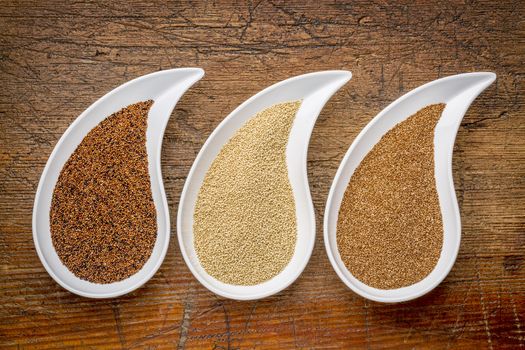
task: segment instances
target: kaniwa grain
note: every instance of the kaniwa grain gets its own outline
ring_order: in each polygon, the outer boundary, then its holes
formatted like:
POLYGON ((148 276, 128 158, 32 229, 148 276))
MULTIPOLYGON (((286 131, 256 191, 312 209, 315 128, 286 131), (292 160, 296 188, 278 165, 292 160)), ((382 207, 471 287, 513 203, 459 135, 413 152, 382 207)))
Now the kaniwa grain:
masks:
POLYGON ((394 127, 376 144, 363 160, 355 171, 345 192, 339 213, 337 228, 337 244, 342 259, 348 269, 357 279, 370 286, 382 289, 392 289, 408 286, 425 278, 434 268, 440 256, 443 240, 443 227, 434 174, 434 129, 444 109, 444 103, 427 106, 394 127))
POLYGON ((250 119, 224 146, 210 167, 199 192, 194 214, 194 245, 201 264, 210 275, 225 283, 239 285, 254 285, 268 280, 280 273, 289 262, 294 252, 297 233, 295 203, 288 177, 285 152, 293 120, 301 102, 297 101, 275 105, 262 111, 250 119))
POLYGON ((140 270, 150 256, 156 240, 157 229, 156 220, 156 211, 151 192, 146 145, 147 115, 153 101, 146 101, 131 105, 111 115, 90 131, 75 150, 62 169, 53 194, 50 215, 52 241, 58 255, 66 267, 79 278, 96 283, 111 283, 125 279, 140 270))

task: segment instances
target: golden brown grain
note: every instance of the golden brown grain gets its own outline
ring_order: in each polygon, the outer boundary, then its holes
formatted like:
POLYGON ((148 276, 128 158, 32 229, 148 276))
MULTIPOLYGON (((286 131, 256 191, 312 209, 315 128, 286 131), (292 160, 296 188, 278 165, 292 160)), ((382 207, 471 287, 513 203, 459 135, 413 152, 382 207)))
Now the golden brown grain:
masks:
POLYGON ((50 214, 52 241, 58 255, 66 267, 79 278, 96 283, 110 283, 122 280, 136 273, 145 263, 151 254, 156 238, 157 229, 156 220, 156 211, 151 192, 146 145, 147 116, 153 101, 146 101, 131 105, 111 115, 90 131, 79 145, 63 167, 54 190, 50 214))
POLYGON ((195 248, 202 266, 208 273, 222 282, 239 285, 254 285, 268 280, 280 273, 291 259, 295 248, 297 230, 294 198, 288 178, 285 151, 294 117, 300 105, 300 101, 279 104, 264 110, 253 117, 236 133, 222 149, 210 167, 199 192, 195 209, 193 230, 195 248))
POLYGON ((440 256, 443 238, 443 227, 438 198, 435 185, 433 140, 435 126, 445 106, 444 104, 434 104, 426 107, 393 128, 379 141, 363 160, 354 173, 345 192, 339 213, 337 228, 337 244, 342 259, 349 270, 357 279, 370 286, 382 289, 392 289, 411 285, 423 279, 433 270, 440 256))

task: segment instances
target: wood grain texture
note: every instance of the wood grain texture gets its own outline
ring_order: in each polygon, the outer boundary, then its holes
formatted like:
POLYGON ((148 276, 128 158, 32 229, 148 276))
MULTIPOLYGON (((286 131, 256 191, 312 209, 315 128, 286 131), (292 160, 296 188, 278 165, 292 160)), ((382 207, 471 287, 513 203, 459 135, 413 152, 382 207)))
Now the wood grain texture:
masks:
POLYGON ((525 347, 525 110, 524 101, 525 1, 469 1, 438 3, 425 0, 390 3, 382 0, 342 2, 287 2, 281 1, 152 3, 3 0, 0 9, 0 301, 0 346, 7 348, 47 349, 58 348, 147 348, 210 349, 357 348, 516 349, 525 347), (275 296, 255 302, 239 302, 221 299, 206 290, 194 279, 182 259, 176 239, 176 209, 186 175, 200 147, 217 124, 240 103, 264 87, 291 76, 322 69, 350 69, 355 77, 326 105, 313 132, 309 154, 309 177, 318 219, 317 240, 314 253, 304 273, 290 288, 275 296), (166 130, 163 152, 163 173, 171 211, 172 237, 166 260, 156 275, 143 288, 114 300, 91 300, 76 296, 59 287, 47 274, 34 251, 31 229, 32 204, 38 180, 48 157, 59 137, 81 112, 104 93, 134 77, 162 69, 198 65, 206 70, 206 76, 181 99, 166 130), (441 285, 420 300, 394 305, 385 305, 366 301, 349 291, 334 273, 324 250, 321 225, 324 205, 333 176, 350 143, 371 118, 400 95, 430 80, 457 73, 482 70, 495 71, 499 79, 472 104, 461 125, 454 152, 454 177, 461 208, 463 235, 459 256, 453 270, 441 285))

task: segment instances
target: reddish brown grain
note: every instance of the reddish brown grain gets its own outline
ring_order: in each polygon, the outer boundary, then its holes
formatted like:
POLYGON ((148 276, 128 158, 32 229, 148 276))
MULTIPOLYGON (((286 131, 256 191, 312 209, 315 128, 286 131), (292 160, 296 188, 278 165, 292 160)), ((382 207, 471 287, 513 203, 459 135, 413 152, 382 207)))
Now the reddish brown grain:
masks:
POLYGON ((124 348, 252 349, 315 348, 517 349, 525 347, 525 87, 523 82, 525 62, 525 1, 442 2, 420 1, 285 2, 276 1, 184 3, 152 2, 86 2, 25 0, 4 3, 0 7, 0 213, 0 343, 6 347, 50 349, 59 347, 124 348), (312 258, 300 278, 281 294, 256 302, 237 302, 218 298, 202 287, 192 276, 181 257, 176 238, 176 211, 184 180, 197 153, 211 131, 233 109, 260 89, 290 76, 321 69, 350 69, 354 78, 328 102, 315 126, 309 150, 308 172, 317 216, 317 239, 312 258), (162 170, 170 207, 172 236, 166 259, 157 274, 142 288, 120 299, 94 301, 72 295, 57 285, 46 273, 35 252, 31 232, 31 210, 38 180, 46 161, 59 137, 79 114, 104 93, 134 77, 164 68, 200 65, 207 75, 181 98, 168 125, 163 146, 162 170), (436 78, 476 70, 496 71, 498 78, 473 104, 466 114, 458 134, 454 154, 453 173, 462 216, 462 242, 457 262, 446 280, 431 293, 415 301, 392 306, 365 301, 348 290, 333 271, 322 244, 322 215, 329 187, 341 159, 358 132, 382 109, 405 92, 436 78))
POLYGON ((392 289, 405 287, 418 282, 427 276, 434 268, 440 256, 443 240, 443 226, 434 173, 434 129, 445 107, 443 103, 425 107, 396 125, 385 134, 370 151, 355 170, 345 191, 339 211, 337 225, 337 246, 342 260, 352 275, 367 285, 382 289, 392 289))
POLYGON ((66 267, 79 278, 96 283, 112 283, 128 278, 139 271, 151 255, 157 237, 156 211, 152 196, 148 166, 148 157, 146 147, 146 134, 148 122, 148 112, 154 101, 138 102, 120 110, 107 117, 87 134, 64 165, 54 189, 50 212, 50 228, 53 245, 59 257, 66 267))

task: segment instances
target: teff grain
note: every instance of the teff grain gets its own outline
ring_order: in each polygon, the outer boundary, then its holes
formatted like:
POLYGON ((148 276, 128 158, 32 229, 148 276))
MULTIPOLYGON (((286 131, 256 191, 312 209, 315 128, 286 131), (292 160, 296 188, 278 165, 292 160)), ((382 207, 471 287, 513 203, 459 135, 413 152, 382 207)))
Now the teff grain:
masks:
POLYGON ((379 141, 363 160, 354 173, 345 192, 339 213, 337 228, 337 244, 342 259, 348 269, 357 279, 370 286, 382 289, 392 289, 404 287, 415 283, 426 277, 434 268, 440 256, 443 239, 443 227, 434 174, 434 129, 445 106, 443 103, 427 106, 394 127, 379 141))
POLYGON ((301 101, 278 104, 264 110, 253 117, 242 127, 236 133, 221 150, 209 168, 199 192, 194 214, 194 245, 201 264, 210 275, 225 283, 240 285, 255 285, 268 280, 280 273, 289 262, 295 249, 297 230, 294 198, 288 176, 286 161, 286 147, 294 118, 301 101))
POLYGON ((156 211, 151 192, 146 145, 147 115, 153 101, 146 101, 131 105, 109 116, 89 132, 79 145, 63 167, 54 190, 50 213, 52 241, 58 255, 66 267, 79 278, 96 283, 110 283, 122 280, 136 273, 145 263, 151 254, 157 235, 156 211))

